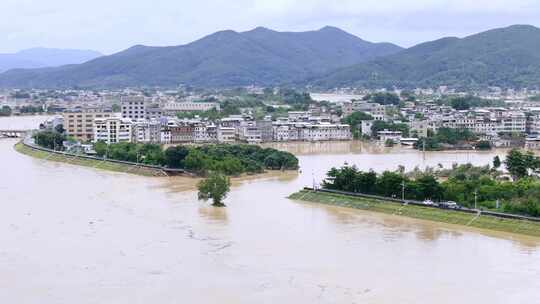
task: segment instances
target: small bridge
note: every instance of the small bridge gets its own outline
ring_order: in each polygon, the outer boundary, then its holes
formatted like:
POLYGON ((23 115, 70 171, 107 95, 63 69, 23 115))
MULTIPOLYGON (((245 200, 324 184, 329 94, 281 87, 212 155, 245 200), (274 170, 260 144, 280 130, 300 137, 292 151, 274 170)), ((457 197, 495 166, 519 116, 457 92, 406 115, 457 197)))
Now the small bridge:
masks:
POLYGON ((0 138, 19 138, 24 136, 28 130, 0 130, 0 138))

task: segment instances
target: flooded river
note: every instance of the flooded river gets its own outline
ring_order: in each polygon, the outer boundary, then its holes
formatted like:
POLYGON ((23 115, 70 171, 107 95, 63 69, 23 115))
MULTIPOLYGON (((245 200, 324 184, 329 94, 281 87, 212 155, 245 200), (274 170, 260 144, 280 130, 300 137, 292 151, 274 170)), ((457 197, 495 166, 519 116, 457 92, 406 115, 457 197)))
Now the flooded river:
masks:
POLYGON ((441 165, 448 166, 455 162, 489 163, 497 152, 477 153, 438 152, 424 154, 401 148, 390 149, 359 143, 299 144, 278 146, 298 154, 303 173, 273 174, 257 180, 243 180, 234 186, 224 209, 216 209, 197 201, 192 181, 181 178, 149 178, 102 171, 33 159, 13 151, 14 140, 3 138, 0 142, 0 196, 0 303, 345 303, 540 303, 540 240, 536 239, 361 211, 290 201, 285 196, 321 178, 329 168, 347 162, 363 169, 395 169, 400 163, 409 168, 441 165))

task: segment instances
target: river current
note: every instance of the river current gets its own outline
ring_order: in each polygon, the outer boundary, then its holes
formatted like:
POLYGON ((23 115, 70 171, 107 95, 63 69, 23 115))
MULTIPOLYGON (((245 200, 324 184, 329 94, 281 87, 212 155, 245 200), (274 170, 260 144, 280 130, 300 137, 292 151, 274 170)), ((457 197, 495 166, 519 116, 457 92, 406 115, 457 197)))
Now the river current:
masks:
MULTIPOLYGON (((13 150, 16 139, 0 139, 0 303, 326 303, 540 303, 540 240, 526 237, 362 211, 292 201, 285 197, 304 186, 320 181, 329 168, 347 163, 378 171, 397 168, 400 164, 408 168, 443 165, 447 167, 454 163, 488 164, 495 155, 505 151, 481 152, 438 152, 425 154, 405 148, 388 149, 377 145, 358 143, 281 144, 273 146, 295 153, 300 158, 301 173, 268 174, 261 178, 236 181, 226 203, 229 207, 217 209, 197 200, 193 180, 185 178, 150 178, 97 170, 30 158, 13 150)), ((10 128, 24 128, 40 118, 9 118, 10 128)), ((0 119, 0 129, 7 127, 7 120, 0 119)))

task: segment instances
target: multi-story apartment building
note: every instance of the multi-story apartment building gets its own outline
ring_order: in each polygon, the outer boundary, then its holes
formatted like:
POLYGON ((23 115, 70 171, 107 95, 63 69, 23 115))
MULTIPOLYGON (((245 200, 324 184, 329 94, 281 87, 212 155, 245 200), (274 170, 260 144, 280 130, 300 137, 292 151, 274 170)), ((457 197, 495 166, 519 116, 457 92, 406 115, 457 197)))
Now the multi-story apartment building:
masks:
POLYGON ((211 102, 169 102, 164 106, 163 110, 166 114, 173 115, 177 112, 205 111, 213 109, 220 110, 220 106, 219 103, 211 102))
POLYGON ((94 138, 94 142, 102 141, 108 144, 113 144, 123 142, 132 142, 132 122, 130 119, 110 117, 111 118, 99 118, 94 120, 95 127, 94 138))
POLYGON ((298 141, 299 139, 299 131, 300 129, 295 127, 294 125, 289 125, 283 124, 285 125, 278 125, 274 126, 274 136, 273 140, 276 141, 280 142, 293 141, 298 141))
POLYGON ((95 108, 90 108, 72 112, 63 112, 64 127, 67 135, 72 136, 78 140, 83 141, 92 141, 94 138, 94 120, 97 119, 108 118, 113 116, 113 112, 107 112, 101 109, 95 108))
POLYGON ((209 124, 211 125, 207 125, 207 132, 209 140, 209 142, 211 142, 213 143, 218 141, 218 126, 217 126, 213 124, 209 124))
POLYGON ((307 120, 310 116, 310 113, 305 111, 289 111, 288 114, 288 120, 291 121, 303 121, 307 120))
POLYGON ((477 134, 482 135, 495 135, 497 134, 497 130, 498 122, 495 120, 487 118, 483 119, 477 119, 474 124, 474 127, 470 130, 477 134))
POLYGON ((274 124, 273 137, 274 141, 319 141, 342 140, 348 140, 352 138, 352 136, 349 125, 341 124, 335 124, 323 123, 319 124, 303 123, 278 123, 280 122, 274 124))
POLYGON ((320 124, 314 125, 310 124, 306 124, 301 128, 300 132, 300 136, 301 140, 308 141, 319 141, 342 140, 350 140, 352 137, 349 125, 341 124, 320 124))
POLYGON ((386 114, 386 107, 383 105, 376 103, 368 103, 364 101, 356 101, 352 103, 352 108, 353 112, 364 112, 369 114, 376 120, 385 120, 386 114))
POLYGON ((167 128, 170 130, 170 143, 174 144, 183 143, 193 142, 194 140, 194 133, 195 127, 191 124, 179 124, 179 125, 167 128))
POLYGON ((236 130, 235 128, 227 127, 219 127, 217 130, 217 141, 221 143, 231 143, 235 141, 236 139, 236 130))
POLYGON ((57 126, 61 125, 63 126, 64 124, 64 120, 62 116, 56 116, 49 118, 43 123, 45 128, 48 129, 55 129, 57 126))
POLYGON ((145 113, 144 113, 146 121, 147 120, 158 120, 162 118, 164 114, 163 110, 157 105, 151 105, 145 107, 145 113))
POLYGON ((415 134, 418 137, 427 137, 428 135, 428 131, 434 129, 430 121, 426 120, 412 120, 409 124, 411 134, 415 134))
POLYGON ((171 137, 172 139, 171 132, 171 127, 167 126, 165 126, 161 129, 160 134, 160 142, 163 144, 171 144, 171 137))
POLYGON ((132 141, 140 143, 152 143, 157 144, 161 142, 161 128, 162 126, 160 122, 155 120, 149 121, 138 121, 133 123, 132 128, 132 141))
POLYGON ((510 112, 501 118, 498 125, 498 133, 526 133, 526 123, 527 119, 525 114, 521 112, 510 112))
POLYGON ((261 120, 255 122, 255 126, 259 129, 261 136, 261 141, 264 142, 269 142, 273 140, 273 125, 272 121, 268 120, 261 120))
POLYGON ((527 118, 526 127, 527 133, 533 135, 540 135, 540 114, 534 113, 527 118))
POLYGON ((446 115, 441 119, 439 121, 439 126, 456 129, 467 129, 479 135, 494 135, 503 133, 507 134, 512 133, 525 133, 527 130, 527 117, 523 112, 499 111, 501 110, 492 112, 487 111, 483 113, 474 115, 471 113, 459 113, 446 115))
POLYGON ((372 120, 368 121, 366 120, 361 122, 361 134, 367 136, 371 136, 373 135, 372 128, 374 124, 374 121, 372 120))
POLYGON ((260 128, 254 125, 245 125, 247 126, 243 126, 241 131, 239 134, 239 139, 242 141, 249 143, 261 143, 262 141, 262 136, 260 128))
POLYGON ((214 125, 207 125, 203 123, 198 123, 194 125, 193 138, 194 142, 200 142, 198 143, 207 142, 216 142, 217 140, 217 127, 214 125))
POLYGON ((394 143, 400 143, 400 142, 402 138, 402 132, 400 131, 394 131, 384 130, 378 132, 377 135, 378 136, 380 141, 384 142, 391 141, 394 143))
POLYGON ((236 116, 232 116, 224 118, 220 120, 220 125, 223 127, 235 128, 240 128, 240 127, 245 120, 244 119, 244 118, 239 115, 238 116, 234 115, 236 116))
POLYGON ((128 118, 133 120, 146 119, 146 109, 147 105, 144 96, 125 96, 121 98, 121 110, 123 118, 128 118))
POLYGON ((341 106, 342 113, 344 117, 348 116, 354 112, 352 102, 350 101, 346 101, 342 103, 341 106))

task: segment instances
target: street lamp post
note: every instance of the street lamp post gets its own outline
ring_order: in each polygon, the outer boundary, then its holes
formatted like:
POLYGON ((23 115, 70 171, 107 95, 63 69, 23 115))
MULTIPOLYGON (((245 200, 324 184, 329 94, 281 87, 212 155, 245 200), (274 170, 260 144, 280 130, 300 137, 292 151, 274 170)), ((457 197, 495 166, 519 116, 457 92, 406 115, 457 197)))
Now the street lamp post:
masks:
POLYGON ((312 169, 312 174, 313 186, 313 190, 316 191, 317 191, 315 177, 314 172, 312 169))
POLYGON ((474 193, 475 199, 475 210, 477 210, 477 188, 474 193))
POLYGON ((405 201, 404 197, 405 183, 406 182, 402 181, 402 201, 405 201))

